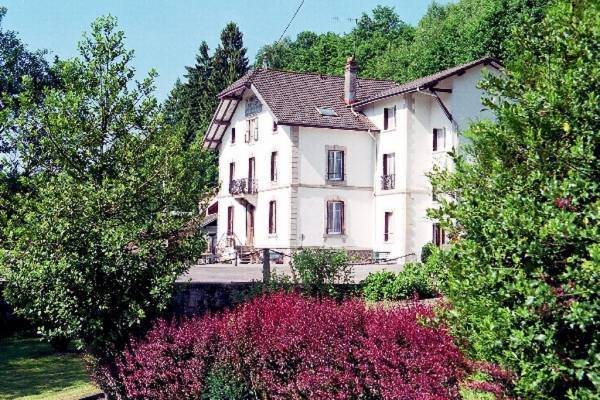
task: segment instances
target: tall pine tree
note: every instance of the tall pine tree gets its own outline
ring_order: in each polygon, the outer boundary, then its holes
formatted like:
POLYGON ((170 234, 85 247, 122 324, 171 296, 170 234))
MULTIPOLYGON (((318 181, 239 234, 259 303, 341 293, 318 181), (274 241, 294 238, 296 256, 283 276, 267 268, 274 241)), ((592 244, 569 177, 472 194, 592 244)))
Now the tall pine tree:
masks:
POLYGON ((243 35, 235 23, 231 22, 226 25, 221 34, 221 42, 211 57, 209 46, 204 40, 200 45, 195 64, 186 68, 185 82, 177 82, 165 104, 167 119, 171 124, 180 125, 185 132, 187 142, 191 143, 203 134, 209 123, 213 112, 217 104, 217 94, 248 71, 247 51, 243 44, 243 35))

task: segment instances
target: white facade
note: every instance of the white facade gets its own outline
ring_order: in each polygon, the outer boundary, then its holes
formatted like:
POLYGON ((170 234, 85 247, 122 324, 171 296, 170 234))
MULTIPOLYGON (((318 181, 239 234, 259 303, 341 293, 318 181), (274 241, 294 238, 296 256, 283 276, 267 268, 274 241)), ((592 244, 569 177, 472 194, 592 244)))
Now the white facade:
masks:
POLYGON ((218 145, 220 190, 218 194, 218 246, 224 255, 233 245, 263 248, 332 247, 376 252, 382 257, 393 258, 412 253, 419 255, 423 245, 432 240, 432 222, 426 218, 426 210, 435 205, 427 175, 435 165, 449 167, 447 152, 458 146, 462 139, 460 134, 472 121, 491 116, 486 112, 482 112, 481 91, 475 87, 484 65, 479 65, 435 83, 441 91, 416 90, 375 101, 361 107, 360 111, 378 128, 379 132, 283 125, 273 126, 277 119, 264 102, 260 111, 247 117, 245 105, 262 97, 250 87, 246 88, 218 145), (254 158, 256 193, 230 194, 230 163, 236 164, 233 179, 249 179, 249 158, 254 158), (328 233, 328 202, 343 202, 343 232, 328 233), (328 151, 343 151, 343 177, 338 180, 328 179, 328 151), (247 120, 257 117, 259 130, 251 132, 252 140, 246 140, 247 120), (384 125, 384 108, 388 109, 388 119, 395 108, 395 124, 384 125), (271 181, 271 156, 276 151, 276 180, 271 181), (433 149, 434 130, 438 131, 437 150, 433 149), (235 142, 232 142, 232 129, 235 129, 235 142), (233 227, 231 223, 231 208, 233 212, 233 227))

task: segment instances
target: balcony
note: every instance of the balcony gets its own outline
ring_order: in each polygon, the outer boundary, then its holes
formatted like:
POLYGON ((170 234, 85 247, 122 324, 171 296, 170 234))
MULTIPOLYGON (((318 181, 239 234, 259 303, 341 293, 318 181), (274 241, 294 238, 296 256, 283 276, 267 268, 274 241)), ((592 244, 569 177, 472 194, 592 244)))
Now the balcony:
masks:
POLYGON ((381 178, 381 189, 384 190, 390 190, 395 188, 395 174, 391 174, 387 175, 382 175, 381 178))
POLYGON ((257 186, 256 179, 251 179, 243 178, 241 179, 235 179, 230 181, 229 186, 229 193, 235 196, 251 195, 257 193, 257 186))

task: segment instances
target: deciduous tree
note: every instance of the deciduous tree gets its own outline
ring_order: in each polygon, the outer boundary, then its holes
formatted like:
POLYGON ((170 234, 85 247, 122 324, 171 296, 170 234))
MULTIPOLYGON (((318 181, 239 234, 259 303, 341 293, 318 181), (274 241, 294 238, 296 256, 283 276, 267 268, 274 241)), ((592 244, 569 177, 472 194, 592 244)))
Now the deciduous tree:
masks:
POLYGON ((457 333, 469 339, 471 349, 476 356, 502 364, 518 373, 517 394, 528 399, 593 399, 600 393, 600 296, 600 118, 600 4, 594 1, 556 2, 543 22, 532 27, 524 27, 513 44, 516 58, 507 64, 506 77, 490 77, 483 86, 490 91, 487 104, 496 114, 496 122, 478 123, 465 134, 472 142, 464 157, 456 157, 455 173, 439 172, 432 176, 436 192, 447 194, 446 202, 431 215, 442 221, 450 231, 454 243, 447 257, 449 268, 445 292, 454 305, 453 317, 457 333))
POLYGON ((196 206, 212 177, 205 175, 205 159, 195 143, 189 150, 185 144, 185 133, 166 124, 159 105, 153 95, 155 71, 142 81, 134 81, 133 53, 125 48, 123 32, 118 31, 115 18, 109 16, 97 19, 79 46, 79 57, 60 62, 56 70, 62 87, 47 89, 40 105, 35 100, 34 82, 28 78, 19 99, 22 110, 12 123, 38 140, 38 149, 32 149, 22 135, 15 138, 23 163, 28 164, 37 153, 42 155, 36 173, 24 178, 33 190, 17 195, 17 215, 10 219, 5 229, 8 245, 1 258, 7 272, 7 299, 17 312, 33 321, 45 336, 52 339, 76 338, 90 354, 102 360, 122 348, 130 334, 143 327, 146 321, 158 315, 168 304, 175 279, 205 246, 196 226, 196 206))

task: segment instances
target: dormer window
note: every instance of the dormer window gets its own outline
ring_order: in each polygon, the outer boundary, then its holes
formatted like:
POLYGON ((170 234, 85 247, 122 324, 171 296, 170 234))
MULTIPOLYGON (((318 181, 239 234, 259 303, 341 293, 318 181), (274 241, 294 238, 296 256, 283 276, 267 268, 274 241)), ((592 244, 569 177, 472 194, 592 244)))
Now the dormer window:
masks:
POLYGON ((337 117, 338 115, 333 108, 329 107, 317 107, 318 112, 323 116, 330 117, 337 117))

